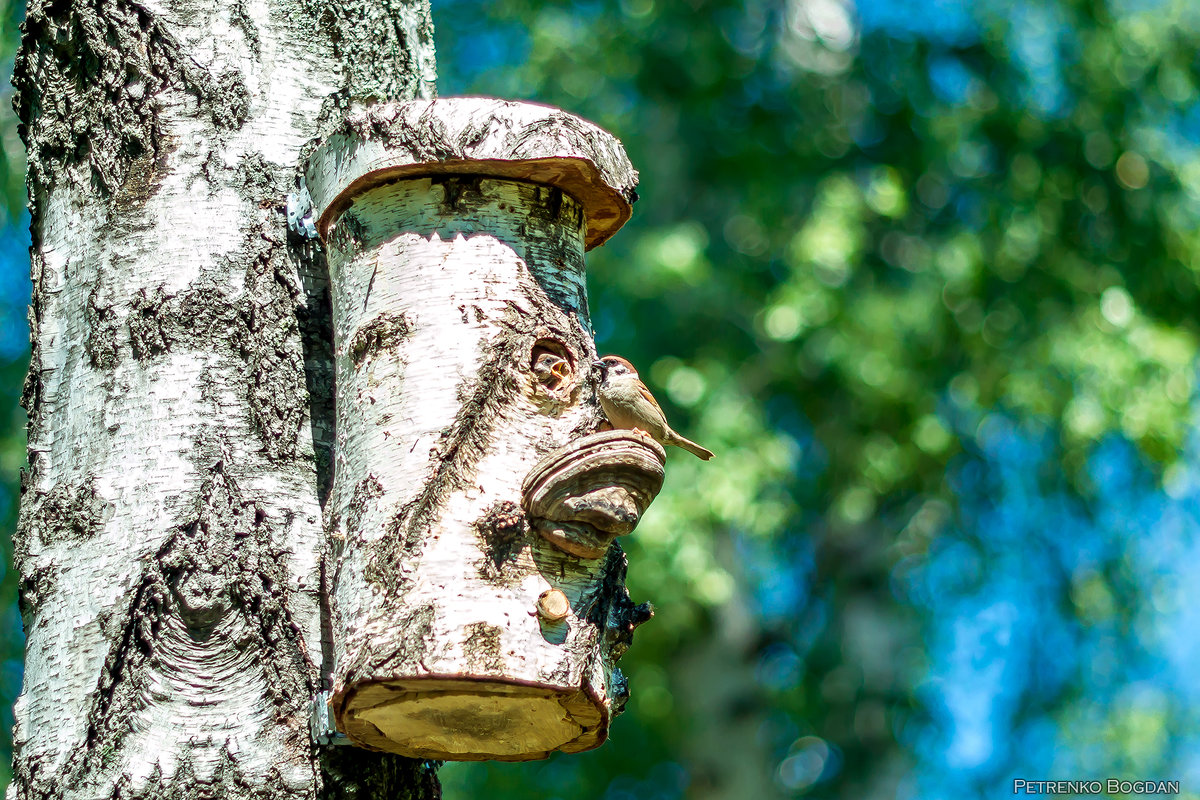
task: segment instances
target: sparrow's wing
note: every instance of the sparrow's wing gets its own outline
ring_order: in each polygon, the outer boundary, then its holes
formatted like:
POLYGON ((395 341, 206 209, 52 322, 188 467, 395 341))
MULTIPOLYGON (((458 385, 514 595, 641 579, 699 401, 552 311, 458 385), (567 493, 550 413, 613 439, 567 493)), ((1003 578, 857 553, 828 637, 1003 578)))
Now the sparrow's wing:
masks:
POLYGON ((637 384, 637 389, 641 396, 650 403, 659 414, 661 416, 665 419, 665 415, 662 411, 661 408, 646 386, 639 380, 637 384))

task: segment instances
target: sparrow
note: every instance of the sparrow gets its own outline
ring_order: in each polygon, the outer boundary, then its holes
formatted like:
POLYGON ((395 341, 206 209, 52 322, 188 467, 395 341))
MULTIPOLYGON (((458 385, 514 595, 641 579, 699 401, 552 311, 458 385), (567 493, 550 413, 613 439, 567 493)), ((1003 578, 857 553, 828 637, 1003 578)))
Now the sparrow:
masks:
POLYGON ((567 379, 570 368, 569 364, 563 357, 551 352, 540 352, 531 368, 539 383, 551 389, 556 389, 567 379))
POLYGON ((660 407, 651 393, 639 378, 635 368, 627 359, 609 354, 591 364, 600 371, 599 401, 603 412, 614 427, 644 432, 661 444, 679 446, 703 460, 714 458, 714 453, 676 433, 668 424, 660 407))

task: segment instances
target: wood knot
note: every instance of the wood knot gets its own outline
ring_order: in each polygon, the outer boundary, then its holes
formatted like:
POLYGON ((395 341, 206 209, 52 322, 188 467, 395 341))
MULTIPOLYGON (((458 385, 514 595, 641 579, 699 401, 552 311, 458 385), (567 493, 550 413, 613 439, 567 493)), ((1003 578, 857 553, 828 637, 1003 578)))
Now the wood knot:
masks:
POLYGON ((534 528, 544 538, 565 552, 584 558, 599 558, 605 553, 614 538, 630 533, 661 488, 664 477, 665 453, 660 445, 629 430, 613 430, 590 435, 554 451, 536 465, 524 480, 522 502, 534 528))

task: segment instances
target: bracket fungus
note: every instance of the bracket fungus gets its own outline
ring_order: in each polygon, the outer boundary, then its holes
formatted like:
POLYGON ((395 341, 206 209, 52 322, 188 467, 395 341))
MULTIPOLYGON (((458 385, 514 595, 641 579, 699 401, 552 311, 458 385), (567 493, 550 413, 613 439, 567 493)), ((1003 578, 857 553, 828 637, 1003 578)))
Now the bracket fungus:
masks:
POLYGON ((664 479, 665 451, 658 443, 630 430, 612 430, 591 435, 556 450, 536 465, 523 483, 523 503, 535 530, 561 550, 581 558, 593 559, 602 557, 615 537, 632 532, 648 506, 661 489, 664 479))

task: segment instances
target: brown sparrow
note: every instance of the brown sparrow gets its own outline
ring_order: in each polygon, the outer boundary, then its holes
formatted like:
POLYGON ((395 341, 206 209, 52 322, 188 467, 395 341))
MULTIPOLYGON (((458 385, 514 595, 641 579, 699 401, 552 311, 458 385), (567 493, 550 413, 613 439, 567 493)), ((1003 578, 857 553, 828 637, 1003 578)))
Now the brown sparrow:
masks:
POLYGON ((599 398, 601 407, 605 415, 614 427, 644 432, 661 444, 678 446, 704 460, 714 458, 714 453, 681 436, 671 429, 660 407, 648 389, 639 378, 635 368, 629 361, 619 356, 609 354, 591 365, 601 371, 599 398))

